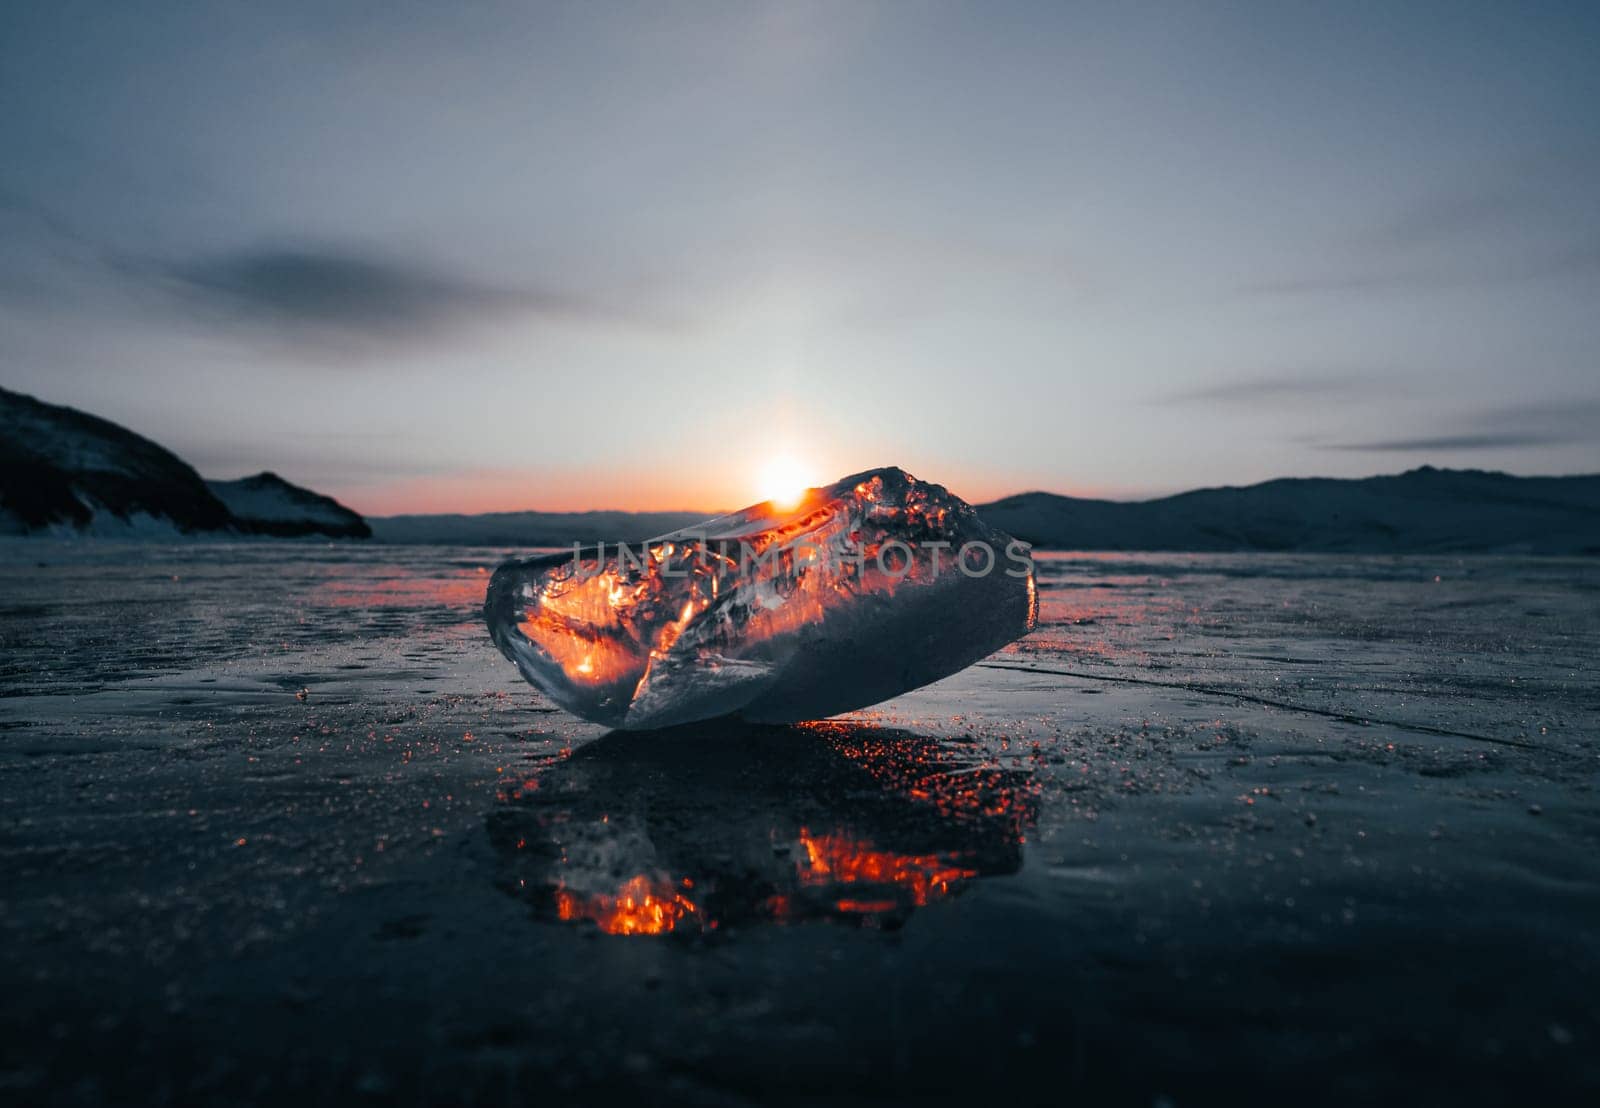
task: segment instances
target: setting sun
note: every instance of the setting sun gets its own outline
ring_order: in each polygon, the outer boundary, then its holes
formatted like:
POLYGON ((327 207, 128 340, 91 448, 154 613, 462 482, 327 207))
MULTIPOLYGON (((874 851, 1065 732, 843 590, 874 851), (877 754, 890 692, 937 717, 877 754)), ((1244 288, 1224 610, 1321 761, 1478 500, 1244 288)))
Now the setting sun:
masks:
POLYGON ((758 496, 780 508, 789 508, 798 503, 804 494, 813 485, 813 477, 809 470, 791 456, 784 455, 771 459, 762 468, 759 475, 758 496))

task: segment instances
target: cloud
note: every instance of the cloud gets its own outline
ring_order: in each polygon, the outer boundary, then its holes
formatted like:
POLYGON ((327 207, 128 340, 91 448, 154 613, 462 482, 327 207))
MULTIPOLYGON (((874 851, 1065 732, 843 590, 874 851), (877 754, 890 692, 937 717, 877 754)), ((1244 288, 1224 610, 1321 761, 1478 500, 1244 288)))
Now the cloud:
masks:
POLYGON ((1309 275, 1280 277, 1237 285, 1237 293, 1253 296, 1289 296, 1414 291, 1469 288, 1571 277, 1591 277, 1600 273, 1600 237, 1516 257, 1473 258, 1421 267, 1355 270, 1309 275))
POLYGON ((508 299, 507 294, 360 257, 305 251, 271 250, 239 254, 174 268, 173 275, 196 294, 247 313, 316 325, 336 325, 378 330, 426 328, 451 315, 501 308, 508 299))
POLYGON ((1323 449, 1346 451, 1382 452, 1483 451, 1535 446, 1560 445, 1595 441, 1600 435, 1600 401, 1575 399, 1563 404, 1523 404, 1499 407, 1482 413, 1465 428, 1447 433, 1406 438, 1322 444, 1323 449))
POLYGON ((1312 399, 1326 400, 1367 396, 1373 391, 1377 379, 1367 375, 1306 374, 1298 376, 1267 376, 1235 380, 1178 392, 1157 398, 1152 402, 1162 404, 1212 403, 1245 406, 1279 406, 1312 399))
POLYGON ((1435 243, 1466 235, 1470 236, 1519 222, 1527 222, 1543 214, 1535 196, 1525 188, 1496 181, 1492 182, 1470 182, 1430 195, 1406 208, 1374 236, 1378 245, 1408 247, 1435 243))
POLYGON ((338 337, 386 340, 415 338, 494 317, 521 316, 576 320, 610 314, 580 296, 539 289, 513 289, 468 281, 418 266, 352 252, 310 248, 270 247, 232 253, 164 267, 163 274, 176 291, 198 308, 235 320, 285 327, 309 337, 338 337))
POLYGON ((1513 432, 1489 432, 1353 443, 1325 444, 1324 449, 1344 451, 1393 452, 1454 451, 1489 450, 1559 444, 1573 441, 1574 436, 1563 433, 1513 432))
POLYGON ((1524 403, 1497 407, 1484 414, 1485 422, 1502 425, 1559 427, 1567 431, 1593 433, 1596 427, 1600 427, 1600 399, 1587 399, 1571 398, 1560 402, 1524 403))
POLYGON ((1363 272, 1351 272, 1303 276, 1271 278, 1238 286, 1238 291, 1244 295, 1283 296, 1315 295, 1351 292, 1357 293, 1431 286, 1441 283, 1438 274, 1363 272))
POLYGON ((169 312, 174 306, 210 326, 231 329, 271 347, 289 347, 297 353, 355 360, 386 355, 491 327, 535 323, 564 326, 615 327, 656 332, 682 331, 684 320, 635 303, 633 297, 599 295, 537 283, 516 286, 466 278, 439 267, 358 250, 300 245, 270 245, 175 262, 117 256, 109 264, 122 280, 147 294, 154 288, 169 312))
POLYGON ((1600 273, 1600 206, 1594 184, 1600 166, 1600 147, 1590 146, 1567 150, 1534 152, 1487 167, 1411 198, 1391 216, 1342 244, 1330 244, 1329 259, 1344 258, 1320 270, 1285 273, 1238 286, 1245 295, 1280 296, 1353 294, 1451 289, 1588 276, 1600 273))
POLYGON ((164 440, 205 477, 229 477, 255 473, 265 469, 304 476, 312 484, 348 483, 383 478, 432 475, 450 470, 455 464, 448 459, 448 445, 435 436, 420 435, 415 431, 381 431, 342 428, 338 433, 284 428, 235 428, 223 436, 210 426, 198 426, 190 433, 175 433, 164 440))
POLYGON ((1458 174, 1417 196, 1400 208, 1393 219, 1375 230, 1371 243, 1380 248, 1410 249, 1465 239, 1481 239, 1486 236, 1535 236, 1546 241, 1570 238, 1577 229, 1597 227, 1600 217, 1593 181, 1600 166, 1600 144, 1580 144, 1509 151, 1473 171, 1458 174))
POLYGON ((196 256, 127 250, 89 232, 0 177, 0 236, 18 248, 0 257, 0 300, 21 302, 35 311, 67 305, 110 316, 131 303, 167 314, 175 308, 205 323, 248 331, 277 345, 307 346, 335 352, 390 351, 396 345, 447 336, 477 325, 531 320, 559 324, 614 326, 659 332, 684 330, 686 319, 641 300, 648 287, 620 282, 598 293, 536 280, 521 285, 474 279, 424 261, 406 260, 371 250, 291 240, 196 256))

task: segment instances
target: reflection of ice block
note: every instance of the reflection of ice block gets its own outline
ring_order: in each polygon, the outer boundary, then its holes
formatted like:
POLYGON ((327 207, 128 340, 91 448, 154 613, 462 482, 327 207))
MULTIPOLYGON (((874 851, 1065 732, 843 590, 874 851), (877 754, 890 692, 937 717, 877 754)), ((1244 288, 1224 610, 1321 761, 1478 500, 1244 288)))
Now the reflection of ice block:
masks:
POLYGON ((996 765, 984 745, 844 720, 785 726, 756 725, 725 718, 671 731, 672 742, 638 742, 618 732, 500 780, 499 803, 487 818, 488 838, 499 858, 496 885, 529 904, 543 918, 593 925, 602 932, 621 935, 700 934, 750 926, 821 920, 886 928, 900 927, 918 910, 959 894, 985 878, 1017 873, 1022 864, 1023 844, 1036 818, 1038 790, 1029 768, 996 765))
POLYGON ((634 547, 602 546, 504 563, 490 582, 484 613, 494 640, 525 676, 563 708, 587 720, 624 729, 652 728, 733 714, 761 723, 815 719, 875 703, 950 675, 1026 633, 1035 623, 1036 597, 1028 547, 982 523, 972 507, 943 489, 889 467, 858 474, 807 494, 791 510, 764 503, 634 547))

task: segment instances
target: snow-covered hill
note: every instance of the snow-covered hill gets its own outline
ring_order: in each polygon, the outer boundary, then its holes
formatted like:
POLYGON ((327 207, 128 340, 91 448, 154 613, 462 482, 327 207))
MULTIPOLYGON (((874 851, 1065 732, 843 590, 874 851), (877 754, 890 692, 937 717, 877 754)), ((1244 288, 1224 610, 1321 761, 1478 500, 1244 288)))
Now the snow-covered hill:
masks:
POLYGON ((241 529, 249 533, 289 537, 318 534, 334 537, 369 538, 372 531, 361 516, 329 497, 295 485, 268 471, 254 476, 231 481, 211 480, 206 484, 232 513, 241 529))
POLYGON ((0 388, 0 534, 48 534, 157 539, 201 535, 325 535, 331 537, 366 537, 371 533, 360 516, 328 498, 295 486, 269 473, 237 481, 208 483, 171 451, 108 420, 0 388))
POLYGON ((109 421, 66 407, 48 404, 22 394, 0 389, 0 533, 31 533, 63 530, 129 536, 186 534, 227 529, 233 517, 192 468, 166 449, 109 421))

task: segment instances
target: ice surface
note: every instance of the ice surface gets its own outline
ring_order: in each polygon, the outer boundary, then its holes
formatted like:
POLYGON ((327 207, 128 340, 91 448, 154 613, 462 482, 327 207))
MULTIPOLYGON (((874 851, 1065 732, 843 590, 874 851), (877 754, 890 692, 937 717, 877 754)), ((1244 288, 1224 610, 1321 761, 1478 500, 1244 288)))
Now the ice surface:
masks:
POLYGON ((1062 1059, 1082 1058, 1081 1086, 1123 1102, 1225 1102, 1248 1071, 1259 1099, 1381 1100, 1591 1103, 1600 1084, 1596 739, 1600 734, 1600 559, 1137 554, 1038 556, 1039 628, 1001 657, 857 719, 784 727, 700 726, 670 744, 602 730, 536 701, 484 638, 480 612, 494 557, 484 548, 278 543, 54 543, 0 538, 0 856, 4 867, 0 991, 13 1000, 0 1055, 16 1104, 50 1104, 61 1087, 100 1103, 140 1103, 165 1084, 178 1102, 349 1103, 372 1099, 377 1080, 420 1101, 501 1103, 509 1085, 570 1087, 577 1102, 739 1093, 820 1101, 845 1086, 888 1100, 982 1102, 1063 1084, 1062 1059), (683 942, 626 938, 628 899, 644 883, 683 942), (311 1068, 279 1064, 289 1040, 316 1049, 311 1068))
POLYGON ((953 674, 1031 630, 1037 613, 1034 580, 1027 546, 984 524, 971 506, 938 485, 921 482, 894 467, 854 475, 808 493, 790 510, 766 502, 630 548, 604 545, 505 563, 490 582, 484 613, 493 638, 524 676, 563 708, 586 720, 622 729, 655 728, 734 714, 755 722, 789 722, 823 717, 872 704, 953 674))

